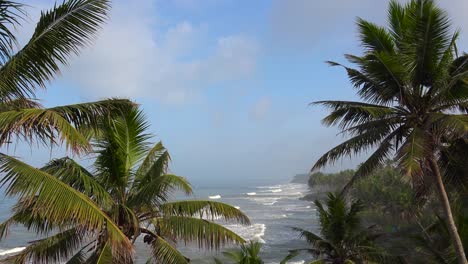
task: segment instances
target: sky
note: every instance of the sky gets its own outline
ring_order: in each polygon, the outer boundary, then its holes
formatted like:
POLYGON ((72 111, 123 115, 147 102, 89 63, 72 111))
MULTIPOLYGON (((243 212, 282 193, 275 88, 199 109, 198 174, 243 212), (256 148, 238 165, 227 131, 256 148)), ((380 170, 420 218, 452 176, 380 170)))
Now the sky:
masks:
MULTIPOLYGON (((288 181, 294 174, 308 172, 320 155, 343 140, 335 128, 324 127, 320 121, 327 113, 323 108, 308 105, 313 101, 329 99, 346 100, 357 99, 343 69, 328 67, 325 60, 344 62, 343 53, 360 54, 355 23, 357 16, 385 26, 388 0, 256 0, 115 0, 109 20, 98 35, 93 46, 84 49, 79 57, 73 57, 57 79, 50 84, 47 90, 38 94, 44 105, 51 106, 98 100, 111 97, 130 98, 140 104, 151 123, 150 132, 155 135, 154 142, 162 140, 172 155, 171 171, 186 178, 196 186, 232 186, 236 184, 264 184, 288 181)), ((453 19, 454 26, 463 30, 458 50, 467 50, 468 28, 468 0, 439 0, 440 5, 445 8, 453 19)), ((12 153, 38 166, 52 157, 63 155, 63 151, 18 146, 12 153)), ((31 17, 28 23, 18 30, 21 39, 26 40, 32 32, 40 10, 52 7, 55 1, 41 0, 27 1, 31 17)), ((354 167, 364 159, 365 155, 343 160, 326 169, 330 171, 354 167)))

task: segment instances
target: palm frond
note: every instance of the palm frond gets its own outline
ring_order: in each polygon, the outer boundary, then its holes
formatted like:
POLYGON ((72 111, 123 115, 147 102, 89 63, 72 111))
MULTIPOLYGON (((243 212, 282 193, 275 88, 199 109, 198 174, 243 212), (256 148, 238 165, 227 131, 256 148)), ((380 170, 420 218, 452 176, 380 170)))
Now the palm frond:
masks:
POLYGON ((10 58, 12 53, 14 49, 17 44, 17 40, 12 30, 17 27, 26 15, 23 4, 12 1, 2 0, 4 1, 0 1, 0 64, 3 65, 10 58))
POLYGON ((155 225, 168 233, 173 235, 177 238, 187 243, 192 242, 197 243, 200 248, 214 249, 218 249, 227 243, 245 243, 244 239, 229 229, 221 225, 204 219, 181 216, 168 216, 152 221, 155 225))
POLYGON ((19 137, 29 142, 39 142, 45 145, 48 144, 57 145, 62 143, 66 143, 66 147, 76 152, 90 151, 90 146, 87 139, 71 124, 62 116, 56 112, 45 109, 20 109, 22 110, 4 112, 0 113, 0 145, 3 145, 11 141, 14 136, 19 137))
POLYGON ((320 101, 312 103, 321 105, 331 109, 332 113, 330 114, 321 121, 328 126, 339 125, 340 128, 345 129, 351 125, 355 126, 354 125, 374 120, 377 120, 382 118, 386 118, 397 115, 400 112, 390 107, 380 105, 363 103, 358 102, 340 101, 320 101))
POLYGON ((410 176, 414 176, 421 175, 422 170, 421 163, 427 156, 430 151, 428 144, 428 135, 422 130, 418 128, 414 128, 404 144, 397 152, 397 158, 400 164, 402 169, 406 175, 410 176))
POLYGON ((145 117, 141 111, 137 109, 133 109, 127 112, 121 113, 121 115, 109 120, 103 124, 102 134, 94 140, 93 144, 98 155, 94 164, 96 170, 97 176, 107 189, 107 187, 113 186, 116 191, 123 192, 128 188, 132 180, 134 167, 143 159, 148 150, 148 139, 152 136, 145 132, 149 125, 145 119, 145 117))
POLYGON ((152 256, 154 260, 158 263, 173 264, 188 264, 189 260, 185 257, 173 246, 161 237, 157 236, 151 244, 152 250, 152 256))
POLYGON ((110 2, 107 0, 68 0, 50 10, 42 13, 33 35, 27 44, 7 61, 0 70, 0 94, 2 98, 17 98, 26 97, 33 94, 34 90, 37 86, 44 87, 47 81, 50 81, 60 71, 59 64, 67 64, 70 55, 77 54, 81 48, 88 45, 93 39, 97 31, 105 20, 110 7, 110 2))
POLYGON ((83 232, 76 228, 72 228, 47 238, 31 242, 31 244, 18 254, 11 256, 4 260, 19 263, 25 263, 29 262, 36 263, 43 263, 60 262, 65 260, 72 256, 75 250, 79 248, 82 242, 85 237, 83 232))
POLYGON ((148 182, 133 193, 128 199, 128 203, 132 205, 139 206, 144 205, 159 204, 168 200, 170 193, 176 190, 181 190, 188 194, 192 194, 192 189, 190 183, 183 177, 175 175, 170 174, 166 174, 153 177, 150 182, 148 182))
POLYGON ((91 198, 95 202, 104 208, 108 208, 114 205, 112 198, 108 192, 94 177, 90 172, 81 166, 75 161, 68 157, 58 159, 54 159, 47 163, 41 170, 58 178, 58 179, 91 198))
POLYGON ((6 186, 6 194, 10 196, 17 195, 26 201, 34 201, 35 205, 32 213, 47 218, 48 221, 58 224, 64 223, 72 219, 78 224, 90 231, 103 230, 105 229, 110 239, 113 250, 126 249, 127 251, 132 248, 131 243, 118 227, 91 199, 48 173, 32 167, 16 159, 0 153, 0 170, 4 175, 0 182, 1 186, 6 186))
POLYGON ((126 111, 135 105, 128 100, 120 99, 111 99, 96 102, 54 107, 46 109, 38 108, 15 109, 10 111, 0 112, 0 144, 4 144, 10 141, 14 137, 19 137, 31 142, 38 142, 46 144, 57 144, 65 142, 69 148, 77 152, 86 151, 90 149, 88 139, 78 130, 87 129, 99 129, 98 120, 105 117, 109 117, 120 111, 126 111))
POLYGON ((169 216, 204 217, 214 219, 222 219, 226 221, 235 221, 246 225, 250 224, 250 220, 243 212, 236 208, 230 205, 224 203, 212 201, 196 200, 189 200, 185 201, 177 201, 173 202, 165 203, 161 205, 161 210, 165 215, 169 216))
POLYGON ((394 47, 392 36, 388 33, 386 29, 378 26, 365 20, 358 18, 357 25, 359 29, 361 42, 365 48, 372 52, 384 52, 393 53, 394 47))

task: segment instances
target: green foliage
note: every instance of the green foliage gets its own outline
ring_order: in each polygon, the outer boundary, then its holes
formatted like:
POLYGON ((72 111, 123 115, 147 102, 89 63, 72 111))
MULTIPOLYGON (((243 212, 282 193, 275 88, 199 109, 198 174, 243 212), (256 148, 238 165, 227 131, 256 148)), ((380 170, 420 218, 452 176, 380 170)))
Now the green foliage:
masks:
POLYGON ((317 170, 342 158, 369 151, 371 156, 361 165, 343 191, 347 192, 358 179, 368 176, 376 169, 384 165, 387 159, 394 156, 402 173, 419 186, 424 185, 428 186, 435 182, 445 214, 448 219, 450 233, 456 247, 459 263, 467 263, 456 227, 451 218, 451 210, 438 163, 447 141, 453 141, 465 137, 468 133, 468 55, 458 53, 456 43, 459 36, 458 31, 452 30, 451 22, 446 12, 436 6, 435 0, 413 0, 404 5, 392 0, 389 5, 387 27, 382 27, 361 19, 357 22, 363 54, 359 56, 355 55, 346 55, 346 59, 354 66, 350 67, 334 62, 328 62, 333 66, 339 66, 345 69, 351 83, 357 91, 360 101, 320 101, 314 103, 330 109, 330 113, 322 120, 326 126, 337 126, 348 139, 321 156, 311 170, 317 170))
MULTIPOLYGON (((413 237, 415 243, 418 247, 418 251, 419 251, 426 256, 426 263, 434 263, 453 264, 457 263, 457 260, 453 246, 450 243, 450 235, 447 228, 446 219, 437 216, 436 220, 421 230, 419 234, 413 237)), ((468 251, 468 200, 468 196, 465 195, 464 197, 460 198, 454 211, 455 215, 455 220, 457 225, 457 229, 465 247, 465 252, 468 251)))
POLYGON ((344 263, 351 262, 364 263, 368 261, 383 259, 384 255, 374 242, 380 235, 372 231, 371 228, 363 228, 361 224, 361 219, 358 214, 363 210, 363 206, 362 202, 358 200, 354 201, 348 206, 342 196, 329 193, 326 202, 326 206, 318 200, 314 201, 319 213, 320 225, 320 235, 314 233, 300 228, 294 228, 295 231, 299 232, 301 237, 305 239, 310 246, 310 248, 291 250, 290 253, 281 263, 285 263, 296 256, 302 251, 315 255, 323 263, 344 263))
POLYGON ((92 263, 127 263, 132 261, 133 242, 142 236, 145 243, 149 246, 153 258, 149 261, 173 264, 189 263, 187 259, 176 248, 176 242, 197 243, 200 248, 217 249, 227 243, 243 243, 244 239, 218 223, 210 221, 216 217, 222 220, 250 224, 249 219, 240 210, 221 202, 192 200, 186 201, 167 202, 173 191, 179 189, 191 194, 191 186, 184 178, 168 173, 169 154, 160 141, 152 147, 149 142, 151 136, 145 132, 148 125, 142 113, 135 109, 113 119, 105 120, 98 126, 101 130, 94 134, 93 141, 95 161, 90 171, 68 157, 51 161, 41 169, 36 169, 8 156, 0 155, 0 169, 5 175, 1 182, 6 188, 8 195, 19 195, 20 200, 14 208, 14 215, 0 226, 0 235, 5 236, 11 224, 23 224, 39 233, 48 235, 53 230, 67 230, 38 241, 34 241, 22 252, 7 259, 12 261, 23 262, 45 263, 66 261, 92 263))
MULTIPOLYGON (((238 250, 225 251, 223 254, 228 261, 228 263, 241 264, 262 264, 264 263, 259 254, 261 250, 261 242, 248 241, 250 242, 242 244, 240 249, 238 250)), ((215 263, 218 264, 227 263, 215 258, 215 263)))
POLYGON ((308 185, 312 188, 318 187, 322 190, 328 187, 334 191, 338 191, 344 187, 349 181, 351 179, 355 172, 354 170, 344 170, 336 173, 328 173, 316 172, 311 174, 308 181, 308 185))
POLYGON ((387 165, 374 171, 371 175, 373 177, 367 177, 356 181, 351 191, 351 195, 356 198, 361 200, 366 206, 366 210, 371 211, 373 214, 378 215, 383 218, 395 218, 401 220, 415 215, 418 210, 418 204, 415 193, 413 190, 411 185, 403 180, 403 176, 398 169, 390 165, 387 165))

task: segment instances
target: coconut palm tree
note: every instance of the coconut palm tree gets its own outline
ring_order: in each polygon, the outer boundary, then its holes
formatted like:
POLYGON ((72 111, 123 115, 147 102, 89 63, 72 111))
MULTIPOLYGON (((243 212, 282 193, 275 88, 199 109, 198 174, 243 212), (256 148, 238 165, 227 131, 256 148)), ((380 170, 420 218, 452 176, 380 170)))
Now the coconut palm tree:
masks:
POLYGON ((424 175, 430 175, 435 183, 449 228, 453 245, 455 246, 459 263, 467 263, 462 243, 452 216, 450 205, 438 161, 441 149, 448 138, 459 138, 468 133, 468 55, 457 53, 456 42, 459 35, 458 31, 452 31, 450 20, 445 12, 436 6, 433 0, 413 0, 403 6, 396 1, 390 2, 388 15, 389 27, 381 27, 362 19, 358 19, 361 45, 364 49, 363 56, 346 55, 347 59, 358 67, 352 68, 330 61, 331 66, 343 66, 362 101, 321 101, 315 103, 331 108, 331 113, 322 120, 327 126, 338 125, 343 133, 351 138, 327 152, 313 165, 313 170, 334 162, 339 158, 370 150, 374 151, 365 162, 360 166, 353 179, 368 175, 389 157, 395 155, 400 167, 405 174, 416 179, 424 175))
POLYGON ((140 238, 148 245, 151 258, 150 262, 180 264, 190 262, 176 248, 177 242, 196 243, 200 248, 217 249, 225 243, 244 243, 243 239, 230 230, 209 220, 215 219, 238 222, 242 224, 249 224, 249 219, 238 209, 220 202, 198 200, 168 201, 173 191, 179 189, 189 195, 192 191, 190 185, 184 178, 168 173, 169 154, 160 141, 151 147, 149 140, 151 136, 145 132, 149 126, 140 110, 133 110, 120 117, 102 122, 100 133, 95 135, 93 141, 95 159, 91 169, 87 169, 68 157, 52 160, 44 168, 36 169, 8 156, 0 156, 0 171, 6 175, 1 182, 6 187, 8 194, 19 194, 20 198, 14 209, 14 214, 0 226, 0 234, 4 237, 12 224, 22 224, 40 234, 56 233, 43 239, 31 242, 24 251, 7 259, 6 261, 42 263, 69 261, 66 263, 132 263, 132 251, 136 240, 140 238), (74 195, 80 195, 82 199, 77 199, 74 195), (72 216, 64 219, 63 215, 72 216))
POLYGON ((106 19, 110 6, 110 0, 68 0, 42 13, 33 34, 28 42, 20 49, 13 29, 17 28, 28 16, 23 4, 12 1, 0 1, 0 146, 4 146, 10 143, 12 139, 18 138, 48 144, 66 143, 67 147, 76 152, 89 150, 90 146, 85 137, 78 131, 84 127, 94 126, 96 118, 114 112, 119 109, 128 108, 131 103, 127 100, 107 100, 96 102, 49 108, 44 108, 39 104, 35 95, 37 88, 45 88, 47 83, 60 73, 61 66, 66 65, 70 57, 79 53, 81 49, 91 43, 100 27, 106 19))
POLYGON ((283 264, 303 252, 307 252, 319 258, 312 263, 329 263, 334 264, 355 263, 372 263, 371 261, 384 256, 374 244, 374 240, 380 236, 377 233, 373 234, 370 229, 373 227, 362 229, 359 214, 363 209, 363 204, 358 200, 351 203, 348 208, 343 197, 332 193, 328 193, 326 207, 317 199, 314 203, 319 213, 321 231, 321 235, 299 228, 293 228, 312 246, 309 248, 291 250, 289 255, 281 262, 283 264))
MULTIPOLYGON (((222 254, 233 263, 238 264, 262 264, 264 263, 260 256, 259 256, 262 244, 257 241, 249 241, 248 243, 242 244, 240 250, 236 250, 226 251, 222 254)), ((215 258, 215 264, 222 264, 223 262, 219 259, 215 258)))
MULTIPOLYGON (((450 236, 445 219, 441 217, 437 216, 437 220, 422 230, 420 234, 412 237, 415 241, 418 248, 425 256, 425 263, 453 264, 457 263, 457 258, 453 246, 450 242, 450 236)), ((468 215, 466 205, 468 198, 465 194, 465 197, 460 198, 459 202, 454 210, 454 214, 458 230, 461 235, 462 240, 465 246, 465 251, 468 250, 467 246, 468 240, 468 215)))

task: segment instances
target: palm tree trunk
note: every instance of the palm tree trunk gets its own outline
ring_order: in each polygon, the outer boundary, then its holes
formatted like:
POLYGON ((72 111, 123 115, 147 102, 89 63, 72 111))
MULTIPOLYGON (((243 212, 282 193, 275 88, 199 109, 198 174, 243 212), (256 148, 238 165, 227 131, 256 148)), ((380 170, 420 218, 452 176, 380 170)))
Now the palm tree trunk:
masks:
POLYGON ((431 168, 435 176, 438 190, 443 207, 443 208, 447 221, 449 233, 456 253, 459 264, 468 264, 464 250, 464 248, 461 240, 455 223, 453 217, 449 201, 438 165, 436 160, 434 156, 429 159, 431 168))

